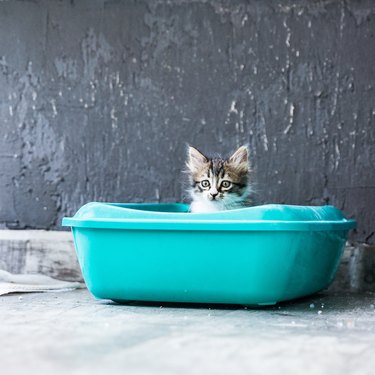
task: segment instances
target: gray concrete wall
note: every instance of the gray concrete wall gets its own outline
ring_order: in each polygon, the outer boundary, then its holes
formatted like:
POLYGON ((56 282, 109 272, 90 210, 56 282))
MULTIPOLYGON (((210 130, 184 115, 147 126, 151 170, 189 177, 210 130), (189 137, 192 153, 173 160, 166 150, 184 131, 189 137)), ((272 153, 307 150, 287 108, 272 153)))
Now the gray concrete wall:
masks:
POLYGON ((375 243, 375 86, 375 5, 373 1, 272 1, 206 0, 92 1, 0 1, 0 224, 9 228, 59 228, 61 217, 72 214, 87 201, 175 201, 183 198, 179 175, 184 163, 186 141, 204 150, 226 153, 243 143, 249 143, 259 201, 298 204, 334 204, 359 221, 358 231, 351 236, 354 241, 375 243))

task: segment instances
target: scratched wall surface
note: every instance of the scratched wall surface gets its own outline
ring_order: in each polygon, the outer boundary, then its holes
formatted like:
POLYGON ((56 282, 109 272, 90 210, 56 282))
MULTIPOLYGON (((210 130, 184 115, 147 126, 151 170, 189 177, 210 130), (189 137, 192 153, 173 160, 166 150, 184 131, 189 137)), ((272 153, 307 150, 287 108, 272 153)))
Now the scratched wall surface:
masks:
POLYGON ((62 216, 72 214, 87 201, 180 201, 184 195, 179 174, 184 164, 186 141, 204 150, 227 153, 243 143, 250 145, 258 201, 309 205, 334 204, 359 221, 358 231, 352 235, 352 240, 375 243, 375 5, 373 1, 287 1, 191 0, 107 1, 103 0, 59 1, 14 1, 0 1, 0 223, 5 228, 59 228, 62 216))

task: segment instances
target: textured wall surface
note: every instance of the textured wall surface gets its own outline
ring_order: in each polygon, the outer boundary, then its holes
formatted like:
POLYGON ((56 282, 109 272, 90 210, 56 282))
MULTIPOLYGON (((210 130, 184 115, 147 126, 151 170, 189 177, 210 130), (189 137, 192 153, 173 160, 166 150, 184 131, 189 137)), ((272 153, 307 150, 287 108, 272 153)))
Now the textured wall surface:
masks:
POLYGON ((87 201, 175 201, 184 198, 179 175, 184 163, 186 141, 204 150, 227 153, 243 143, 249 143, 259 201, 298 204, 334 204, 359 221, 358 231, 351 236, 353 240, 375 243, 375 5, 373 1, 273 1, 205 0, 93 1, 14 1, 0 1, 0 223, 5 228, 58 228, 63 215, 72 214, 87 201))

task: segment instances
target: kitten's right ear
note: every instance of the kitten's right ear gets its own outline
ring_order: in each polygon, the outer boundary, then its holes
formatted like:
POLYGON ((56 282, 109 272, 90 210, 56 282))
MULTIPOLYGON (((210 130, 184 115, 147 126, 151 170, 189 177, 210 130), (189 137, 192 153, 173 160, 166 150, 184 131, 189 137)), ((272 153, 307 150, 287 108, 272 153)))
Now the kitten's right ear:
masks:
POLYGON ((207 163, 208 162, 208 158, 195 148, 191 146, 188 146, 188 157, 187 166, 190 170, 191 172, 195 172, 203 167, 202 166, 202 165, 207 163))
POLYGON ((244 146, 239 147, 234 153, 228 160, 228 163, 233 167, 240 173, 247 173, 249 169, 248 152, 248 147, 244 145, 244 146))

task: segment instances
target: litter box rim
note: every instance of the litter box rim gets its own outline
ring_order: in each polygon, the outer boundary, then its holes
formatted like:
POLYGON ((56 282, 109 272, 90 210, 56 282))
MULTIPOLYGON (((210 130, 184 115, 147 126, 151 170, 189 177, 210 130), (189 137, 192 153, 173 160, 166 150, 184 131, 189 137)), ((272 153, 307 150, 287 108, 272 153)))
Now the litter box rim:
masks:
POLYGON ((74 218, 64 218, 61 225, 65 226, 83 228, 112 229, 141 230, 158 230, 205 231, 332 231, 349 230, 356 227, 356 221, 351 219, 349 220, 345 219, 340 221, 295 221, 245 220, 178 220, 148 219, 116 219, 102 218, 96 219, 90 218, 86 219, 74 218))

